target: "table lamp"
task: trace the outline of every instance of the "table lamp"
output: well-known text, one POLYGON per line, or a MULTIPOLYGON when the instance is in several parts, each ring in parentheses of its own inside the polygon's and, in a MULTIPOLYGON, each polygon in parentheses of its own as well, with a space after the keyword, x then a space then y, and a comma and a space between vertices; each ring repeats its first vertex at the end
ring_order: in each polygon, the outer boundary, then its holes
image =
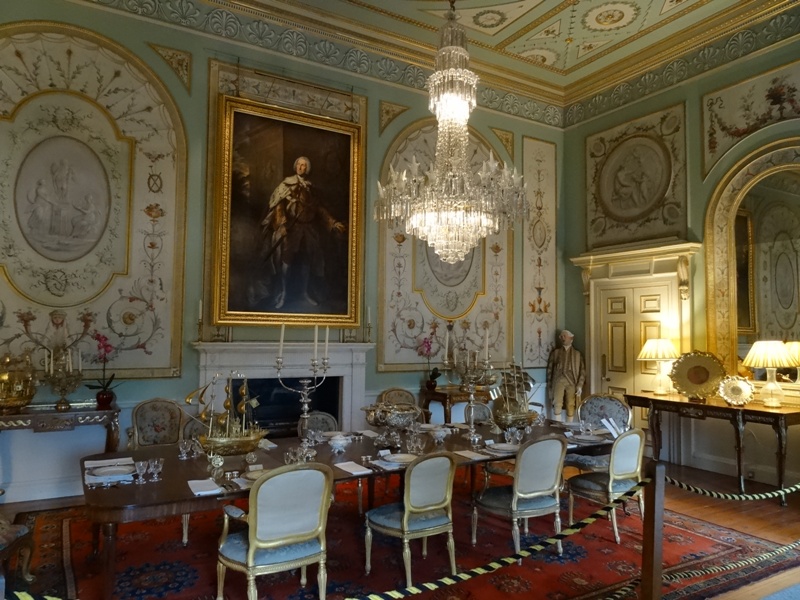
POLYGON ((774 341, 756 341, 750 349, 742 364, 750 368, 766 368, 767 381, 760 389, 759 394, 766 408, 779 408, 784 398, 784 393, 776 379, 776 368, 786 368, 795 366, 795 361, 793 361, 784 343, 778 339, 774 341))
POLYGON ((797 370, 796 378, 795 383, 800 383, 800 341, 787 341, 785 345, 792 361, 797 370))
POLYGON ((680 357, 674 346, 670 339, 662 338, 651 338, 646 341, 639 354, 636 360, 643 361, 657 361, 657 373, 653 380, 654 389, 653 393, 657 395, 665 395, 669 394, 671 384, 668 374, 668 367, 670 362, 680 357))

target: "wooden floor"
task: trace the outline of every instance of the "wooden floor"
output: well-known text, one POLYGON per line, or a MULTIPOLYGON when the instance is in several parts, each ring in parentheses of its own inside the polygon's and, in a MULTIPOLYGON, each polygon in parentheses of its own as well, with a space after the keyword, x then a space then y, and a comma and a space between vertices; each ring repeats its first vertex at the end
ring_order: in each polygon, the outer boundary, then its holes
MULTIPOLYGON (((746 501, 720 500, 685 491, 667 484, 665 505, 668 509, 781 544, 788 544, 800 539, 800 492, 788 496, 788 506, 782 507, 778 500, 746 501)), ((734 493, 738 492, 735 478, 677 465, 667 465, 667 475, 679 481, 702 488, 721 492, 734 493)), ((719 600, 755 600, 800 583, 800 567, 745 588, 715 597, 719 600)), ((18 512, 49 509, 82 504, 83 497, 68 498, 0 505, 0 512, 9 519, 18 512)), ((747 482, 747 493, 773 491, 773 487, 751 482, 747 482)))

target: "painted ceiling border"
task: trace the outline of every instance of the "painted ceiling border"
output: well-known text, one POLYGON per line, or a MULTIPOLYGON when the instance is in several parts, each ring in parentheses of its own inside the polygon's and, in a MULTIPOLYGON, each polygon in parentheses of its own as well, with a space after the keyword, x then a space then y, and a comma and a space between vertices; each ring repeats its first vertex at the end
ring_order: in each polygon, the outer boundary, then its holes
MULTIPOLYGON (((341 70, 359 76, 423 91, 430 70, 345 43, 335 43, 327 37, 310 35, 303 31, 281 26, 253 16, 206 5, 198 1, 186 0, 176 3, 117 0, 79 0, 142 18, 153 19, 167 25, 181 28, 341 70)), ((667 63, 565 107, 542 102, 533 97, 486 86, 479 86, 478 105, 483 108, 559 128, 566 128, 589 120, 669 88, 800 34, 800 5, 705 46, 667 63)))

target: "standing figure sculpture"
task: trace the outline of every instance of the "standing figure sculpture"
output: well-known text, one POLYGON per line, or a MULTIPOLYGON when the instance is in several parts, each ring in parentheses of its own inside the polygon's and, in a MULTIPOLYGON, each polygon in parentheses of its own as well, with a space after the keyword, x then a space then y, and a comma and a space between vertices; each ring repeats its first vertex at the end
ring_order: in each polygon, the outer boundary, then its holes
POLYGON ((270 197, 268 214, 262 221, 265 238, 265 257, 273 266, 278 282, 274 305, 276 309, 282 308, 287 298, 287 282, 297 282, 298 294, 310 305, 317 306, 320 300, 312 293, 311 277, 323 277, 325 265, 325 254, 322 238, 322 231, 340 233, 346 232, 345 224, 335 219, 315 197, 311 181, 306 178, 312 169, 309 158, 302 156, 294 161, 295 174, 284 179, 276 188, 270 197))
POLYGON ((548 396, 553 408, 553 415, 555 420, 562 420, 562 410, 566 409, 567 420, 572 420, 578 403, 580 399, 585 379, 585 363, 581 352, 574 348, 572 344, 574 336, 569 330, 563 330, 559 335, 562 345, 553 349, 549 355, 547 369, 547 388, 548 396))

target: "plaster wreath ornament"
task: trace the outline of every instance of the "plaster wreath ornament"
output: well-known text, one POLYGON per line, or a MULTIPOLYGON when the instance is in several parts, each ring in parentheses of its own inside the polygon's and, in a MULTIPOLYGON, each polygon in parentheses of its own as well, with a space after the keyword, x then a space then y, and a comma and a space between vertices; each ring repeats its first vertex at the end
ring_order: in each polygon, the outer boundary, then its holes
POLYGON ((86 387, 93 390, 97 390, 96 398, 98 408, 109 408, 117 394, 112 390, 120 384, 112 385, 115 378, 115 374, 111 373, 110 377, 106 378, 106 372, 107 364, 116 352, 116 350, 109 340, 108 337, 96 330, 90 337, 97 342, 97 353, 93 361, 102 364, 102 374, 95 384, 85 383, 86 387))

